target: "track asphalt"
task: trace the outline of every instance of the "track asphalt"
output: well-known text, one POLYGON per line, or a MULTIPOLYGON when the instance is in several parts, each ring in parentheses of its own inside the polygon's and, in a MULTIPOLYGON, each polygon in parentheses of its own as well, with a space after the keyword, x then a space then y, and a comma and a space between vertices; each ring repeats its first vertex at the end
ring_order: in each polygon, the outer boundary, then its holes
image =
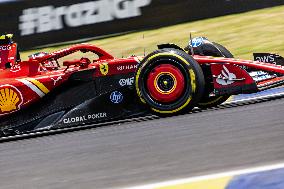
POLYGON ((283 163, 284 157, 284 99, 279 99, 266 102, 236 107, 208 111, 153 120, 137 123, 130 123, 81 131, 10 142, 0 143, 0 177, 1 189, 34 188, 70 188, 118 188, 158 182, 163 181, 211 174, 219 172, 278 163, 283 163))

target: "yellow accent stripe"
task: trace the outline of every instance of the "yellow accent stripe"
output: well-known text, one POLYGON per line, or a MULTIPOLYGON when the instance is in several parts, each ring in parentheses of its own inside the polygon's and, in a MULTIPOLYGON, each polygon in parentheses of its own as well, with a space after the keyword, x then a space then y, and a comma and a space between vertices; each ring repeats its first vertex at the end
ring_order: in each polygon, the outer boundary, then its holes
POLYGON ((5 34, 7 35, 2 35, 1 34, 0 39, 6 39, 6 36, 8 38, 12 38, 13 36, 13 34, 5 34))
POLYGON ((158 113, 165 113, 166 114, 175 113, 181 110, 187 106, 192 99, 192 96, 189 98, 188 99, 185 104, 184 104, 180 107, 174 110, 169 111, 165 111, 159 110, 152 108, 152 110, 158 113))
POLYGON ((155 189, 225 189, 229 183, 232 178, 234 178, 231 176, 227 176, 229 177, 224 177, 216 179, 212 179, 200 181, 198 181, 182 184, 175 185, 162 187, 154 188, 155 189))
MULTIPOLYGON (((189 65, 189 63, 182 57, 178 55, 171 53, 160 53, 156 54, 148 58, 147 63, 153 59, 159 56, 174 56, 182 60, 185 64, 189 65)), ((143 67, 147 64, 143 64, 145 65, 141 67, 143 67)))
POLYGON ((230 96, 228 100, 225 102, 232 102, 234 100, 234 96, 230 96))
POLYGON ((137 94, 140 99, 141 102, 145 104, 146 104, 146 102, 142 97, 141 93, 139 89, 139 77, 141 73, 141 69, 142 70, 140 67, 137 71, 135 81, 135 86, 137 94))
POLYGON ((192 92, 195 93, 196 91, 197 86, 196 85, 196 79, 194 71, 191 69, 189 70, 191 83, 192 88, 192 92))
POLYGON ((5 35, 9 38, 12 38, 13 36, 13 34, 7 34, 5 35))
POLYGON ((43 92, 46 94, 50 92, 49 89, 46 88, 42 83, 35 79, 31 78, 29 78, 25 79, 31 82, 35 85, 43 92))

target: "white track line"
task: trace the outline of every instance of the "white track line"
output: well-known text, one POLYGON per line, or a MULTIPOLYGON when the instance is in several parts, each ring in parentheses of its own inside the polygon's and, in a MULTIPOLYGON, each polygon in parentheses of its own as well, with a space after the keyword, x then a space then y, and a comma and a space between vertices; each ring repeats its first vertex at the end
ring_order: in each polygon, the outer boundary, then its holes
POLYGON ((193 182, 204 181, 208 180, 221 178, 224 177, 241 175, 267 171, 275 170, 284 168, 284 163, 280 163, 278 164, 270 165, 259 167, 250 168, 246 169, 239 170, 235 170, 227 172, 214 174, 189 178, 180 179, 169 181, 151 184, 138 186, 131 187, 125 188, 123 189, 153 189, 161 187, 171 186, 189 183, 193 182))
POLYGON ((269 98, 273 97, 282 96, 284 95, 284 92, 280 92, 282 93, 278 93, 267 95, 263 95, 249 98, 245 98, 240 100, 231 100, 233 101, 222 103, 225 104, 235 103, 247 101, 260 99, 265 98, 269 98))

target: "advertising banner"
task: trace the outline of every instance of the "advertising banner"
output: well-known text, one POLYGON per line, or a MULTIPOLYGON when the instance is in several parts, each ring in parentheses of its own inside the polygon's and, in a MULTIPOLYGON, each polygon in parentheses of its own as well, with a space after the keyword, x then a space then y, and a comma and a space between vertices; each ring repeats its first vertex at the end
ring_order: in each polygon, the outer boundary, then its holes
POLYGON ((14 33, 17 41, 19 42, 22 50, 29 49, 44 45, 89 38, 104 36, 126 32, 164 26, 201 19, 209 18, 224 15, 284 4, 284 0, 251 0, 247 1, 243 0, 152 0, 92 0, 88 1, 84 0, 21 0, 15 1, 3 1, 0 5, 0 33, 14 33))

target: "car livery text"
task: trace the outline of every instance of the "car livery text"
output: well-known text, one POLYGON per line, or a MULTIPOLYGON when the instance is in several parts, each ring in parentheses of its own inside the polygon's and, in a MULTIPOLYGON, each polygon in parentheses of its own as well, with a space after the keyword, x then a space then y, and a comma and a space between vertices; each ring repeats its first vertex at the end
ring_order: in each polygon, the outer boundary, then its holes
POLYGON ((105 118, 107 117, 107 113, 105 112, 101 112, 103 113, 97 113, 88 115, 78 116, 77 117, 67 118, 63 119, 63 123, 66 124, 74 123, 83 122, 90 120, 94 120, 98 119, 105 118))

